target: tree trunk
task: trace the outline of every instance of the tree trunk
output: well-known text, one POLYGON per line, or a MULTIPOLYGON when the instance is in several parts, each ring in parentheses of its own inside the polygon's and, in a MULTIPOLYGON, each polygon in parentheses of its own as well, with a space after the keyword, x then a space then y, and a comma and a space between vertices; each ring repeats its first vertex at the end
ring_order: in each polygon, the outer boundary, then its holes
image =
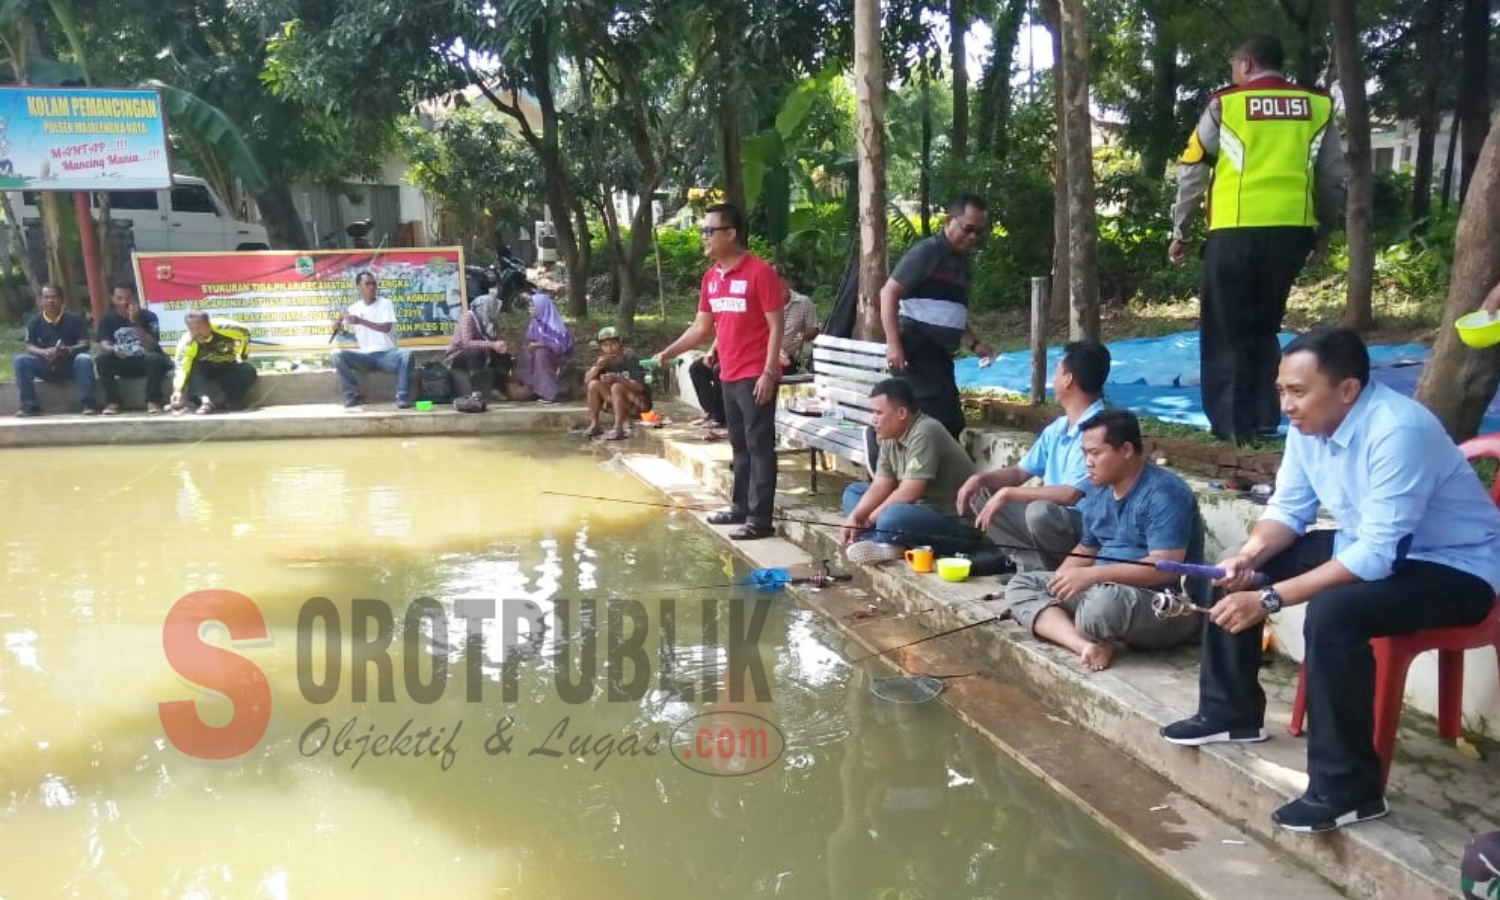
POLYGON ((883 108, 885 83, 883 69, 879 0, 854 0, 855 22, 855 72, 857 107, 857 148, 859 195, 858 199, 860 252, 858 310, 856 333, 859 338, 874 341, 885 340, 880 320, 879 295, 887 277, 887 244, 885 208, 884 137, 883 108))
POLYGON ((630 236, 619 267, 621 295, 616 314, 616 325, 622 331, 628 331, 633 328, 639 293, 641 267, 647 253, 653 245, 654 214, 652 197, 660 184, 660 175, 651 171, 643 180, 639 188, 640 203, 632 219, 630 236))
MULTIPOLYGON (((1065 98, 1061 66, 1055 65, 1052 74, 1056 137, 1053 163, 1054 185, 1054 222, 1053 265, 1049 317, 1055 323, 1067 323, 1071 306, 1070 293, 1068 194, 1065 98)), ((1062 30, 1059 0, 1041 0, 1041 9, 1051 35, 1053 60, 1062 61, 1062 30)))
POLYGON ((47 282, 62 291, 65 299, 72 296, 72 268, 70 264, 63 216, 71 213, 71 209, 65 207, 62 195, 54 191, 47 191, 41 193, 38 208, 42 224, 47 260, 47 282))
POLYGON ((1453 176, 1456 165, 1456 154, 1457 150, 1460 118, 1456 109, 1451 122, 1441 196, 1441 208, 1445 213, 1448 211, 1453 190, 1453 176))
POLYGON ((983 77, 980 95, 977 130, 973 137, 979 155, 1004 159, 1008 149, 1008 131, 1013 105, 1011 78, 1013 57, 1028 4, 1027 0, 1005 0, 998 6, 991 24, 992 31, 991 56, 983 77))
POLYGON ((1456 442, 1475 436, 1500 379, 1500 346, 1476 352, 1461 343, 1453 325, 1459 317, 1477 309, 1489 289, 1500 279, 1500 120, 1496 121, 1483 145, 1470 186, 1476 202, 1464 203, 1455 237, 1455 256, 1446 310, 1433 351, 1416 390, 1416 398, 1435 413, 1456 442))
POLYGON ((1097 259, 1097 232, 1089 98, 1087 25, 1083 0, 1060 0, 1063 44, 1064 115, 1067 147, 1069 284, 1071 307, 1069 333, 1072 340, 1099 340, 1100 330, 1097 259))
POLYGON ((950 53, 952 72, 952 125, 951 142, 953 159, 962 160, 967 159, 968 129, 968 83, 966 65, 965 36, 969 26, 965 0, 949 0, 950 53))
POLYGON ((577 252, 576 264, 566 266, 568 282, 569 314, 581 319, 587 318, 587 278, 592 269, 592 236, 586 209, 581 198, 575 192, 571 198, 573 223, 577 252), (580 313, 573 313, 571 299, 575 295, 584 298, 584 310, 580 313))
POLYGON ((1413 175, 1411 211, 1420 228, 1425 227, 1421 224, 1430 214, 1436 136, 1440 123, 1438 93, 1444 29, 1448 0, 1429 0, 1418 12, 1420 76, 1419 88, 1418 143, 1413 175))
POLYGON ((1488 94, 1487 83, 1489 44, 1491 32, 1489 21, 1491 0, 1464 0, 1461 16, 1462 68, 1456 107, 1461 123, 1461 153, 1462 163, 1459 196, 1461 204, 1466 196, 1488 128, 1488 94))
POLYGON ((921 139, 920 162, 920 186, 921 232, 924 237, 930 236, 932 232, 930 217, 932 208, 931 182, 933 125, 931 87, 931 67, 924 62, 921 77, 921 139))
POLYGON ((274 249, 305 249, 308 244, 302 219, 296 208, 289 189, 282 184, 258 193, 255 198, 261 219, 266 228, 269 245, 274 249))
MULTIPOLYGON (((1158 36, 1150 51, 1152 78, 1149 110, 1152 122, 1171 123, 1176 121, 1176 100, 1178 85, 1178 46, 1175 40, 1161 35, 1162 29, 1157 27, 1158 36)), ((1164 128, 1155 128, 1142 152, 1142 176, 1153 181, 1162 181, 1180 136, 1164 128)))
POLYGON ((1349 168, 1346 222, 1349 260, 1344 324, 1358 331, 1368 331, 1374 327, 1372 308, 1373 276, 1375 256, 1372 216, 1374 185, 1369 117, 1354 0, 1332 0, 1331 15, 1340 87, 1344 98, 1348 147, 1347 158, 1349 168))
POLYGON ((725 199, 748 218, 750 211, 746 206, 746 201, 741 156, 742 145, 739 108, 729 81, 728 69, 729 62, 720 50, 722 67, 719 104, 722 158, 725 199))

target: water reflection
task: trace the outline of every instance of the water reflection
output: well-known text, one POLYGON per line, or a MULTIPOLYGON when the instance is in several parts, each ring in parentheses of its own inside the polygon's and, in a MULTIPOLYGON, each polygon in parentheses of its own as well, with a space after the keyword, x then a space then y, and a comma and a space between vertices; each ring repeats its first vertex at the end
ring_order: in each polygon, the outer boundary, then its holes
MULTIPOLYGON (((1019 773, 939 706, 893 707, 869 696, 866 673, 849 667, 836 634, 785 596, 717 586, 745 577, 744 567, 696 527, 655 509, 541 497, 543 487, 648 501, 653 496, 610 463, 558 441, 437 439, 373 440, 14 452, 0 485, 14 512, 0 523, 8 587, 0 619, 0 841, 11 864, 0 868, 0 897, 217 896, 356 898, 441 892, 452 897, 638 898, 686 895, 797 898, 1174 897, 1087 821, 1019 773), (271 683, 276 711, 264 748, 232 766, 188 762, 164 740, 156 703, 190 698, 210 723, 228 721, 231 706, 181 681, 163 658, 162 619, 183 594, 219 585, 252 597, 272 631, 269 645, 245 651, 271 683), (711 727, 759 716, 785 735, 781 758, 755 775, 753 758, 712 755, 695 771, 670 754, 625 756, 600 750, 671 729, 698 715, 711 727), (326 672, 319 639, 313 669, 341 684, 331 702, 310 703, 299 688, 297 621, 309 597, 329 597, 343 627, 341 661, 326 672), (437 755, 307 752, 302 737, 317 720, 353 736, 443 731, 456 750, 446 771, 437 755), (356 702, 349 636, 356 597, 390 602, 389 676, 374 662, 360 668, 372 694, 356 702), (429 703, 414 701, 405 684, 408 646, 447 661, 446 691, 429 703), (568 703, 557 688, 558 653, 567 652, 571 673, 591 640, 595 665, 590 702, 568 703), (608 659, 611 635, 632 637, 638 618, 604 602, 625 597, 648 623, 638 647, 648 675, 608 659), (475 647, 458 603, 475 599, 518 605, 510 635, 500 615, 480 623, 475 647), (505 715, 514 717, 514 752, 488 753, 485 743, 505 715), (767 615, 736 661, 729 630, 750 631, 758 601, 767 615), (432 598, 446 615, 405 618, 416 598, 432 598), (67 521, 68 541, 30 527, 36 521, 67 521), (469 649, 479 654, 478 699, 470 699, 469 649), (513 668, 515 701, 503 698, 507 668, 513 668), (534 643, 529 622, 554 620, 534 643), (571 610, 566 629, 552 614, 571 610)), ((413 662, 424 681, 434 674, 430 658, 413 662)))

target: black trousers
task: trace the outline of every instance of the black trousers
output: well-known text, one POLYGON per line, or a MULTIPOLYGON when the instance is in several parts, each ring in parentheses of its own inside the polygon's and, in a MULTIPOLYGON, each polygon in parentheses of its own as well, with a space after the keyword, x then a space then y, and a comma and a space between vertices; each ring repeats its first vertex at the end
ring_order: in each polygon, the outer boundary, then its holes
POLYGON ((905 371, 898 374, 910 383, 920 411, 938 420, 956 439, 966 426, 954 373, 954 358, 962 332, 928 325, 903 318, 900 322, 900 335, 906 359, 905 371))
MULTIPOLYGON (((1402 560, 1388 579, 1344 585, 1318 594, 1307 605, 1304 627, 1308 732, 1309 792, 1338 807, 1356 805, 1382 795, 1382 770, 1373 742, 1375 677, 1371 638, 1408 634, 1422 629, 1472 625, 1482 620, 1494 608, 1495 592, 1479 577, 1433 562, 1402 560)), ((1199 715, 1233 727, 1254 727, 1264 723, 1265 695, 1258 682, 1263 630, 1259 625, 1234 635, 1214 625, 1205 617, 1201 658, 1199 715)), ((1262 568, 1276 582, 1294 577, 1327 562, 1333 555, 1333 531, 1316 531, 1301 538, 1262 568)))
POLYGON ((1303 267, 1315 240, 1312 228, 1268 227, 1212 230, 1203 247, 1200 334, 1201 396, 1214 435, 1223 440, 1247 441, 1258 431, 1275 430, 1281 422, 1275 382, 1280 356, 1278 338, 1290 288, 1303 267))
POLYGON ((234 409, 243 408, 249 390, 259 376, 255 366, 248 362, 197 362, 192 366, 184 391, 185 398, 198 398, 207 396, 209 387, 215 384, 224 392, 227 406, 234 409))
POLYGON ((470 373, 471 390, 486 394, 497 387, 504 395, 515 365, 514 358, 509 354, 501 354, 488 349, 468 351, 457 356, 450 365, 452 369, 470 373))
POLYGON ((723 388, 719 378, 719 365, 710 366, 700 357, 689 366, 689 376, 694 388, 700 407, 711 420, 721 426, 726 423, 723 388))
POLYGON ((147 402, 160 404, 164 402, 163 386, 166 378, 173 368, 173 361, 163 353, 148 352, 141 356, 121 357, 102 351, 95 358, 95 367, 104 392, 107 404, 117 405, 122 403, 117 378, 124 377, 145 377, 145 397, 147 402))
POLYGON ((733 486, 731 513, 736 516, 744 515, 749 525, 771 527, 777 474, 777 460, 775 452, 775 403, 757 404, 754 398, 755 378, 722 382, 725 404, 726 424, 732 450, 733 486))

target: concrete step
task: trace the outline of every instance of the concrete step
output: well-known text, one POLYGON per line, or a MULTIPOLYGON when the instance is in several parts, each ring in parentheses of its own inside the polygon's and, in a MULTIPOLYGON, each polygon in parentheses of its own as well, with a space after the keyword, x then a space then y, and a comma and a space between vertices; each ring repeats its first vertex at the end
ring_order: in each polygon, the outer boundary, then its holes
MULTIPOLYGON (((1459 880, 1458 863, 1466 843, 1478 834, 1500 829, 1500 747, 1475 737, 1484 757, 1473 760, 1437 737, 1431 719, 1407 708, 1388 790, 1392 813, 1388 818, 1320 836, 1295 835, 1276 828, 1268 817, 1275 808, 1302 793, 1306 785, 1306 744, 1285 734, 1297 669, 1289 660, 1279 660, 1262 672, 1269 699, 1267 725, 1275 737, 1266 743, 1187 749, 1165 743, 1158 728, 1193 712, 1198 704, 1196 647, 1166 654, 1126 653, 1105 673, 1088 673, 1066 650, 1042 643, 1006 620, 971 627, 944 640, 1060 716, 1108 742, 1209 809, 1321 874, 1351 897, 1379 900, 1434 900, 1453 897, 1459 880)), ((855 568, 857 583, 935 631, 949 631, 996 615, 996 604, 975 603, 977 597, 1002 590, 993 578, 952 585, 930 575, 915 575, 900 563, 855 568)), ((790 463, 802 477, 781 478, 777 510, 781 533, 814 556, 843 561, 835 527, 841 480, 829 478, 824 493, 813 499, 804 494, 806 459, 790 463)), ((670 430, 660 433, 666 458, 714 491, 727 492, 732 484, 727 447, 703 445, 670 430)))
MULTIPOLYGON (((299 368, 288 371, 262 370, 247 399, 248 406, 254 408, 303 404, 337 403, 341 396, 336 373, 330 368, 299 368)), ((36 381, 43 414, 77 413, 81 407, 75 386, 70 382, 36 381)), ((370 403, 392 402, 395 396, 396 379, 394 373, 362 372, 358 375, 362 393, 370 403)), ((575 359, 563 366, 563 398, 580 399, 587 363, 575 359)), ((145 409, 145 378, 120 378, 121 399, 125 410, 145 409)), ((417 372, 424 363, 442 361, 443 348, 414 348, 411 375, 414 399, 423 399, 417 372)), ((19 408, 19 394, 14 384, 0 386, 0 416, 12 416, 19 408)), ((466 394, 472 389, 468 372, 453 372, 457 394, 466 394)), ((100 409, 104 404, 103 390, 95 384, 94 401, 100 409)), ((171 389, 169 380, 164 390, 169 394, 171 389)))
MULTIPOLYGON (((1345 895, 1328 882, 1246 832, 1215 816, 1206 806, 1106 742, 1085 734, 1003 679, 980 674, 949 679, 940 699, 989 742, 1057 793, 1059 802, 1074 804, 1148 862, 1197 897, 1212 900, 1269 895, 1284 900, 1331 900, 1345 895)), ((859 585, 836 585, 819 590, 788 589, 799 601, 831 622, 850 641, 849 658, 873 657, 855 668, 875 667, 896 659, 909 671, 960 673, 972 670, 972 657, 948 641, 927 641, 881 658, 877 653, 930 635, 917 616, 900 617, 887 599, 859 585)), ((722 502, 722 495, 705 489, 699 477, 657 456, 627 457, 626 468, 682 506, 699 512, 690 514, 753 566, 781 566, 798 575, 818 572, 818 554, 783 538, 734 543, 727 538, 729 528, 706 525, 707 511, 722 502)), ((994 616, 994 604, 979 600, 980 585, 951 585, 955 607, 980 621, 994 616)), ((996 804, 1008 804, 1012 795, 995 797, 996 804)))

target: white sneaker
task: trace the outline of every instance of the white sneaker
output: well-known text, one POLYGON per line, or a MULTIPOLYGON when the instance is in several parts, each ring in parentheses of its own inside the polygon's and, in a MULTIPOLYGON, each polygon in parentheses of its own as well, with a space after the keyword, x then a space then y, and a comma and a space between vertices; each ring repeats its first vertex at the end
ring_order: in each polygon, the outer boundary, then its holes
POLYGON ((904 559, 905 554, 904 548, 895 544, 872 541, 858 541, 849 545, 845 551, 847 560, 851 563, 857 565, 867 565, 904 559))

